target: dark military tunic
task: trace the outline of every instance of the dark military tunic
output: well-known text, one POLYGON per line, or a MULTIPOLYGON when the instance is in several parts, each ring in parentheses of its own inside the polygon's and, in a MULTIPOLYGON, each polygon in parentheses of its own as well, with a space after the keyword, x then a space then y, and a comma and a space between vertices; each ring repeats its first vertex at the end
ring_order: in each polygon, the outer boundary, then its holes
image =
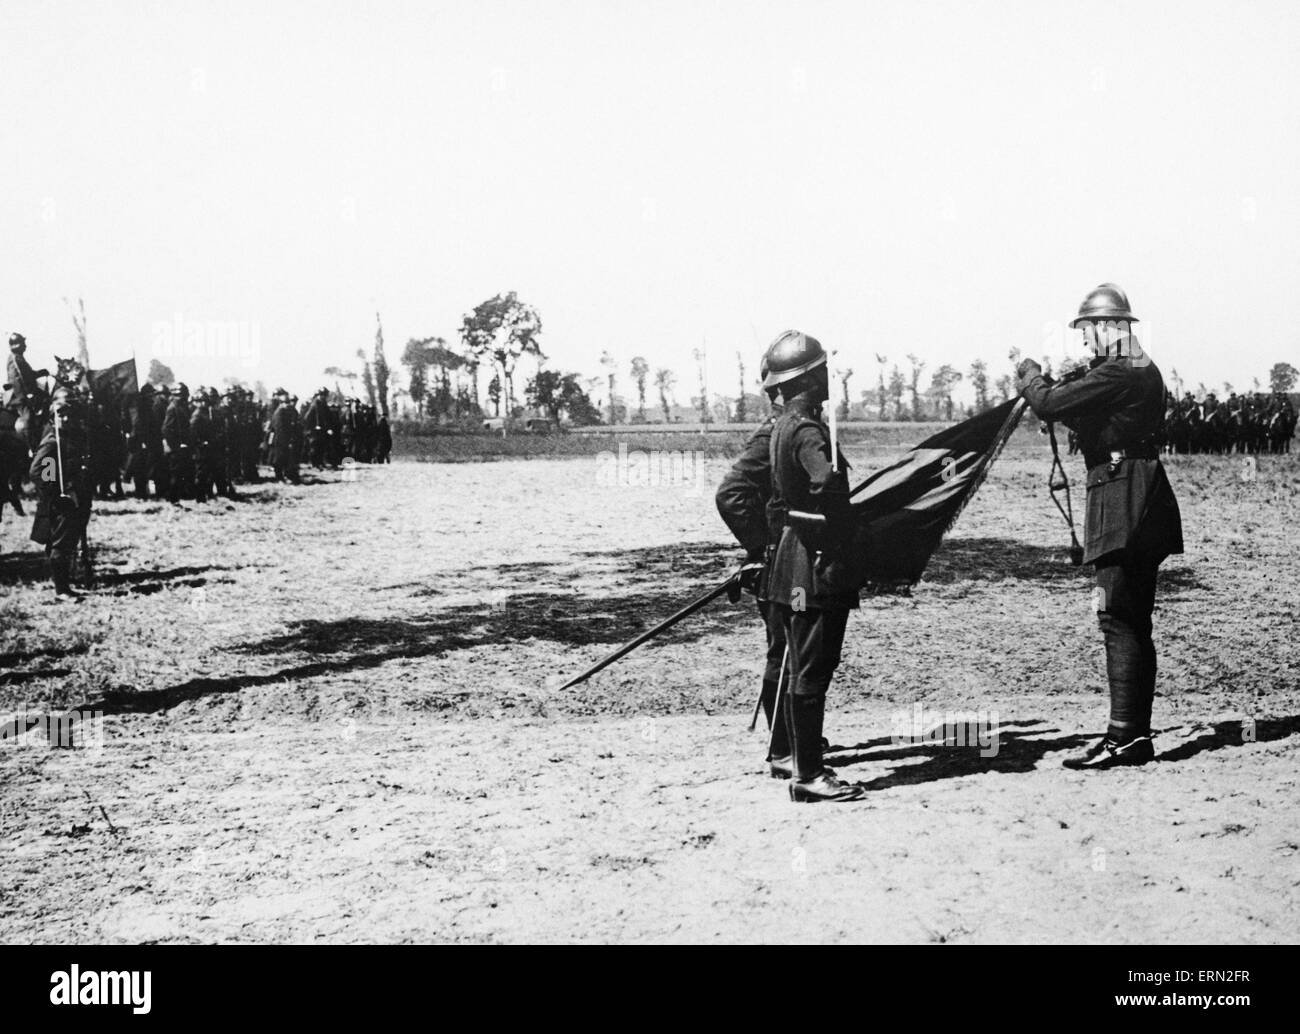
POLYGON ((268 433, 268 443, 271 463, 275 469, 277 477, 294 481, 298 481, 299 446, 301 439, 301 419, 296 409, 285 401, 277 406, 271 415, 268 433))
POLYGON ((1160 559, 1183 551, 1180 511, 1163 467, 1157 443, 1163 427, 1165 388, 1157 366, 1140 352, 1136 357, 1122 355, 1096 360, 1087 374, 1074 382, 1051 384, 1040 372, 1023 379, 1019 389, 1037 416, 1047 420, 1059 420, 1075 431, 1087 465, 1084 562, 1089 563, 1116 551, 1132 549, 1160 559))
POLYGON ((11 351, 8 357, 6 372, 6 382, 9 386, 5 402, 6 407, 15 409, 26 408, 28 404, 28 396, 41 395, 42 391, 38 383, 37 375, 24 356, 16 352, 11 351))
POLYGON ((162 424, 162 437, 167 450, 167 458, 169 499, 173 502, 178 502, 182 492, 192 492, 194 487, 194 439, 191 424, 191 411, 188 403, 176 396, 168 406, 162 424))
POLYGON ((85 535, 90 517, 94 491, 94 485, 85 427, 76 419, 69 419, 66 414, 51 419, 33 457, 29 473, 38 495, 37 509, 30 538, 45 547, 50 560, 54 584, 61 591, 67 589, 72 562, 85 535), (56 436, 54 423, 56 418, 61 422, 56 436))
POLYGON ((751 559, 761 559, 770 539, 766 510, 766 505, 771 493, 771 469, 770 446, 772 430, 776 420, 775 414, 762 423, 747 440, 740 455, 719 485, 715 499, 721 517, 751 559))
POLYGON ((154 466, 161 461, 161 429, 155 417, 153 392, 138 396, 132 409, 128 437, 128 454, 125 473, 135 481, 136 495, 142 499, 148 496, 148 481, 155 476, 154 466))
POLYGON ((838 471, 832 470, 829 431, 798 399, 773 424, 770 443, 772 491, 768 506, 769 523, 782 529, 767 574, 766 599, 796 609, 849 609, 858 607, 858 588, 853 576, 850 552, 853 530, 846 466, 841 457, 838 471), (826 518, 825 524, 817 527, 790 522, 790 511, 819 514, 826 518))

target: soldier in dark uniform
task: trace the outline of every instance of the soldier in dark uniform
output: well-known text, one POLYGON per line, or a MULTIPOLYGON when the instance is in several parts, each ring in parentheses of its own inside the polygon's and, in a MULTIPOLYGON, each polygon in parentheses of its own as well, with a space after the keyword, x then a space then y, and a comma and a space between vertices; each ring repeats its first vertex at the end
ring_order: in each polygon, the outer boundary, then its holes
POLYGON ((191 412, 188 387, 182 383, 177 385, 175 396, 168 406, 162 424, 162 433, 167 462, 169 490, 168 496, 170 503, 179 504, 182 494, 191 495, 194 490, 194 439, 191 424, 191 412))
POLYGON ((1081 328, 1094 356, 1086 375, 1069 383, 1053 384, 1030 359, 1018 367, 1018 389, 1039 418, 1062 421, 1077 430, 1087 466, 1084 562, 1096 565, 1095 603, 1105 644, 1110 695, 1110 717, 1107 733, 1100 741, 1064 762, 1067 767, 1090 770, 1145 763, 1155 757, 1151 735, 1151 715, 1158 663, 1151 633, 1158 566, 1166 557, 1183 551, 1180 511, 1154 443, 1160 431, 1165 384, 1159 371, 1132 334, 1131 324, 1137 321, 1122 290, 1104 283, 1086 296, 1072 325, 1081 328))
POLYGON ((33 457, 29 473, 38 494, 38 505, 31 535, 32 540, 45 546, 56 596, 62 598, 78 598, 71 586, 72 565, 87 529, 95 486, 90 464, 85 408, 66 387, 55 390, 51 405, 51 418, 33 457))
POLYGON ((122 399, 112 389, 90 399, 91 459, 92 469, 98 495, 103 499, 123 499, 122 471, 126 458, 126 441, 122 413, 122 399))
POLYGON ((134 496, 139 499, 147 499, 149 495, 149 482, 153 474, 153 467, 161 452, 160 443, 160 430, 154 422, 154 389, 152 384, 145 383, 129 412, 127 440, 127 457, 125 475, 134 482, 134 496))
POLYGON ((307 458, 314 468, 323 469, 330 460, 333 415, 328 404, 328 390, 322 387, 315 394, 302 420, 307 442, 307 458))
POLYGON ((213 437, 214 430, 208 390, 201 385, 195 393, 193 406, 190 416, 190 429, 193 441, 194 497, 196 502, 205 502, 214 495, 213 486, 215 480, 213 437))
POLYGON ((4 407, 16 413, 16 426, 21 423, 30 450, 35 448, 38 443, 37 415, 44 407, 46 394, 37 381, 39 377, 48 377, 48 369, 33 370, 25 357, 26 345, 25 336, 14 331, 9 338, 10 353, 7 360, 6 375, 7 391, 4 407))
POLYGON ((159 387, 153 401, 153 419, 157 432, 157 449, 153 458, 153 478, 155 495, 159 498, 171 498, 170 459, 164 446, 162 430, 171 399, 171 389, 165 384, 159 387))
MULTIPOLYGON (((782 409, 776 403, 778 389, 765 387, 774 404, 772 413, 747 440, 740 455, 719 485, 715 500, 720 515, 746 553, 745 563, 759 562, 766 565, 779 539, 781 528, 769 529, 766 509, 771 493, 771 470, 770 447, 772 429, 782 409)), ((765 625, 767 649, 760 699, 771 733, 767 762, 773 778, 791 779, 791 750, 783 707, 773 713, 785 661, 786 637, 780 611, 766 602, 760 570, 756 576, 746 575, 743 586, 757 597, 759 613, 765 625)), ((760 368, 763 379, 770 374, 765 356, 760 368)))
POLYGON ((357 437, 359 418, 359 399, 353 398, 344 399, 343 407, 339 413, 339 443, 338 447, 340 456, 351 456, 356 462, 360 462, 357 445, 357 437))
POLYGON ((385 464, 390 462, 390 455, 393 445, 391 430, 387 416, 380 416, 376 425, 375 436, 376 441, 374 462, 378 464, 385 464))
POLYGON ((230 426, 227 411, 222 404, 222 399, 216 388, 209 388, 206 397, 206 411, 210 426, 208 441, 204 459, 210 480, 207 488, 214 497, 235 498, 229 470, 230 426))
POLYGON ((301 437, 301 420, 296 407, 288 398, 282 398, 271 415, 267 438, 271 464, 274 468, 277 479, 297 484, 300 480, 298 468, 301 437))
POLYGON ((833 464, 829 431, 821 419, 821 405, 829 399, 827 356, 819 342, 798 331, 786 331, 773 342, 766 355, 770 371, 764 385, 778 388, 785 408, 771 428, 771 493, 767 506, 770 527, 781 530, 764 577, 763 597, 780 616, 789 650, 789 691, 785 696, 785 718, 792 753, 789 792, 795 802, 848 801, 863 797, 863 786, 842 782, 824 765, 822 733, 826 694, 839 661, 849 611, 858 607, 858 587, 851 556, 853 532, 846 467, 841 457, 833 464))
POLYGON ((238 394, 235 409, 241 430, 238 460, 240 472, 240 480, 248 484, 254 484, 260 481, 258 462, 263 433, 261 410, 259 403, 255 400, 251 391, 246 389, 238 394))

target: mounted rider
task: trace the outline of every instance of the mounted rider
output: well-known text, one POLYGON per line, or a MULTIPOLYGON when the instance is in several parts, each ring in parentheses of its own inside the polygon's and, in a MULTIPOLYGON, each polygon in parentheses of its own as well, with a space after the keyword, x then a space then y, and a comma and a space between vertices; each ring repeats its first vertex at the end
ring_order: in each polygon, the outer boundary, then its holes
POLYGON ((50 376, 47 369, 33 370, 25 356, 27 347, 25 338, 21 333, 13 332, 9 339, 9 355, 7 360, 5 408, 15 413, 15 432, 26 437, 29 450, 36 448, 40 438, 39 415, 47 410, 50 398, 39 383, 39 378, 50 376))

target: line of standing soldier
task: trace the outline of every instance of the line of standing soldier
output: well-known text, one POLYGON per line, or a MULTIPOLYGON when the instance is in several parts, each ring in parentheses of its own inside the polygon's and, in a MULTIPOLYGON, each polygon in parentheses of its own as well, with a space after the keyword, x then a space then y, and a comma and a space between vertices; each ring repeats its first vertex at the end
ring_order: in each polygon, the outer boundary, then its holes
POLYGON ((301 412, 296 397, 279 388, 268 405, 259 404, 247 389, 231 388, 222 396, 214 389, 197 389, 192 398, 185 383, 174 388, 146 386, 129 406, 127 433, 118 432, 107 419, 101 425, 103 442, 125 441, 125 475, 134 481, 136 497, 148 498, 150 480, 157 495, 178 504, 183 497, 200 502, 220 496, 234 498, 234 485, 260 482, 259 463, 273 467, 276 479, 298 484, 304 455, 316 468, 337 468, 348 455, 365 464, 388 462, 392 441, 386 418, 374 419, 373 409, 353 399, 341 406, 330 404, 323 388, 301 412))
POLYGON ((236 483, 254 483, 261 480, 257 469, 260 428, 259 408, 249 392, 232 387, 223 397, 214 389, 200 389, 192 396, 183 382, 173 390, 145 385, 130 407, 129 429, 125 437, 127 453, 124 469, 138 498, 148 498, 150 480, 156 494, 176 504, 186 497, 200 502, 219 496, 234 498, 236 483))
POLYGON ((249 390, 233 387, 222 396, 214 389, 198 389, 191 398, 188 386, 145 386, 134 397, 94 396, 85 388, 59 387, 50 395, 38 383, 49 371, 32 369, 25 358, 26 340, 17 332, 10 337, 5 406, 0 411, 0 506, 7 502, 22 515, 21 490, 24 475, 35 484, 39 504, 30 538, 45 546, 57 597, 76 597, 71 585, 78 553, 90 577, 88 526, 94 496, 123 499, 123 478, 133 483, 136 498, 163 497, 178 505, 183 497, 200 502, 220 496, 235 498, 235 485, 260 482, 259 464, 272 465, 277 479, 297 484, 304 450, 317 466, 338 467, 347 456, 366 463, 388 463, 393 442, 387 419, 355 398, 334 406, 323 388, 301 412, 296 398, 280 388, 267 406, 256 401, 249 390))

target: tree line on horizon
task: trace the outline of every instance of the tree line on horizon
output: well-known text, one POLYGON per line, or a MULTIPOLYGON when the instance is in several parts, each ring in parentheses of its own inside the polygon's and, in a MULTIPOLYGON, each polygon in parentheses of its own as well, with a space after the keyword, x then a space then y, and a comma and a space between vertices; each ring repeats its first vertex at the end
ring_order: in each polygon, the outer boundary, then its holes
MULTIPOLYGON (((632 356, 623 379, 616 358, 607 350, 600 357, 601 374, 592 376, 547 367, 539 341, 543 325, 537 310, 510 291, 486 299, 463 317, 456 345, 439 336, 408 339, 398 362, 406 371, 405 384, 397 382, 387 361, 381 316, 376 313, 376 337, 370 353, 358 348, 359 371, 330 365, 323 372, 340 398, 360 387, 371 406, 384 416, 394 413, 416 421, 476 427, 487 417, 525 418, 530 410, 554 422, 580 426, 643 423, 741 423, 761 421, 772 409, 742 351, 736 351, 736 394, 710 393, 703 349, 695 350, 694 384, 685 407, 677 401, 678 374, 669 367, 653 368, 643 355, 632 356), (519 392, 518 363, 527 355, 537 368, 519 392)), ((838 365, 831 390, 839 420, 900 421, 951 421, 986 410, 1009 399, 1014 391, 1014 368, 992 371, 985 359, 974 359, 964 372, 945 362, 932 369, 926 384, 927 361, 910 352, 902 365, 876 352, 873 385, 854 391, 855 369, 838 365), (954 389, 965 380, 975 396, 971 404, 954 401, 954 389)), ((1291 392, 1300 380, 1300 370, 1281 361, 1269 371, 1269 390, 1291 392)), ((168 367, 153 359, 148 378, 154 385, 175 382, 168 367)), ((1166 381, 1176 398, 1184 395, 1185 385, 1174 367, 1166 381)), ((1194 392, 1201 400, 1213 389, 1200 382, 1194 392)), ((251 388, 263 400, 267 389, 258 381, 251 388)), ((247 386, 237 379, 226 377, 227 386, 247 386)), ((1045 372, 1052 372, 1051 359, 1041 360, 1045 372)), ((1253 391, 1263 390, 1259 378, 1252 378, 1253 391)), ((1225 397, 1234 390, 1232 383, 1223 383, 1225 397)))

